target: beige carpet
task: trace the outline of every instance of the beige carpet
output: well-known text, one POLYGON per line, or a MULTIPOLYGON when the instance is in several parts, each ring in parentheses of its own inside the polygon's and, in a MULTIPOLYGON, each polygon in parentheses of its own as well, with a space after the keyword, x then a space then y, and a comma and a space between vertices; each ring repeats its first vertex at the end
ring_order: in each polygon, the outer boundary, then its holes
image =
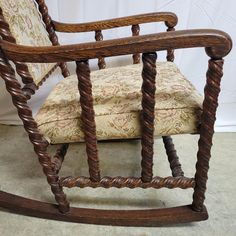
MULTIPOLYGON (((5 236, 12 235, 22 236, 35 235, 88 235, 136 235, 140 236, 155 235, 189 235, 206 236, 236 235, 236 173, 236 133, 217 133, 215 137, 210 170, 206 203, 210 217, 208 221, 168 227, 156 228, 113 227, 59 222, 22 216, 0 211, 0 234, 5 236)), ((22 127, 6 126, 0 126, 0 189, 6 191, 35 199, 52 202, 54 201, 32 148, 22 127)), ((121 209, 138 209, 156 207, 174 206, 191 203, 192 190, 157 190, 151 189, 143 191, 138 189, 132 190, 124 189, 120 190, 114 189, 90 189, 75 189, 66 191, 73 206, 121 209)), ((140 146, 139 140, 127 142, 99 143, 102 171, 102 175, 130 175, 139 176, 140 146)), ((195 167, 197 143, 198 136, 184 135, 173 138, 175 142, 186 176, 193 176, 195 167)), ((84 144, 71 146, 62 171, 62 175, 70 175, 87 174, 86 158, 84 144)), ((155 141, 155 157, 154 170, 156 174, 163 176, 169 176, 170 172, 161 139, 155 141)))

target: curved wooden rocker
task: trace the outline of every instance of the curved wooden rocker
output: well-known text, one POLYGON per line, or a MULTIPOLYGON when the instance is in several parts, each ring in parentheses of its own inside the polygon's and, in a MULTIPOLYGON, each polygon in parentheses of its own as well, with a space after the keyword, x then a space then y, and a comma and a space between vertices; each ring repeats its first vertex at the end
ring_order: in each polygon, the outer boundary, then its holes
POLYGON ((0 207, 21 214, 43 218, 74 222, 97 224, 136 226, 156 226, 205 220, 209 217, 204 204, 207 178, 216 111, 223 66, 223 59, 231 50, 232 42, 229 36, 224 32, 215 30, 195 30, 173 31, 178 18, 172 13, 157 13, 84 24, 65 24, 53 21, 48 14, 47 8, 43 0, 37 0, 38 6, 53 46, 42 46, 36 47, 17 45, 15 40, 10 31, 9 24, 5 21, 1 7, 0 16, 0 34, 2 38, 0 42, 1 49, 0 58, 0 75, 5 81, 8 92, 11 94, 13 102, 28 134, 58 205, 28 199, 0 191, 0 207), (143 96, 142 105, 142 164, 141 178, 129 177, 101 177, 97 152, 97 143, 90 75, 88 60, 98 58, 100 70, 105 67, 105 57, 133 54, 134 63, 140 63, 139 53, 143 53, 143 70, 142 75, 143 81, 142 92, 143 96), (180 164, 171 137, 165 135, 163 139, 173 176, 164 178, 158 177, 153 177, 153 158, 155 86, 157 51, 168 50, 167 60, 174 61, 174 49, 204 47, 210 58, 202 114, 200 131, 199 148, 197 156, 196 173, 194 178, 185 177, 180 164), (61 67, 64 78, 69 75, 65 62, 76 61, 77 65, 78 87, 81 97, 80 102, 82 110, 81 118, 84 126, 85 141, 87 150, 89 171, 90 177, 59 177, 59 172, 69 145, 67 143, 60 145, 55 156, 51 158, 47 152, 48 143, 40 133, 27 102, 43 82, 57 66, 61 67), (172 208, 145 210, 101 210, 70 207, 66 197, 63 191, 63 187, 73 187, 134 188, 138 187, 143 188, 194 188, 193 201, 191 205, 172 208), (94 31, 97 42, 63 46, 59 45, 55 31, 66 32, 77 32, 94 31), (35 84, 25 63, 58 63, 39 84, 35 84), (131 25, 133 37, 104 41, 100 30, 131 25), (139 24, 153 21, 165 21, 169 32, 149 35, 139 36, 139 24), (13 61, 16 65, 16 70, 21 76, 25 85, 22 89, 16 78, 14 70, 8 60, 13 61))
POLYGON ((158 226, 169 225, 179 223, 185 223, 195 221, 200 221, 208 219, 208 215, 205 206, 201 212, 197 212, 192 210, 191 205, 172 208, 159 209, 143 210, 104 210, 81 208, 75 208, 71 207, 69 212, 65 214, 59 213, 57 205, 42 202, 21 197, 0 191, 0 206, 13 212, 21 214, 40 218, 57 220, 62 221, 79 223, 96 224, 108 225, 123 226, 158 226))

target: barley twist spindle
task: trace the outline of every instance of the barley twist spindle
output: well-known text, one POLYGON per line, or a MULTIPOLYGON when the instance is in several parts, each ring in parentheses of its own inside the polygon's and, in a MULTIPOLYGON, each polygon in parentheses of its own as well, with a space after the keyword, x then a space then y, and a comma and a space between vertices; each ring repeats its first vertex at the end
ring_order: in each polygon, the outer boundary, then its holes
MULTIPOLYGON (((49 14, 48 9, 46 5, 44 0, 36 0, 36 1, 38 4, 39 10, 42 16, 42 19, 46 27, 46 29, 49 35, 49 37, 51 41, 54 46, 59 45, 58 37, 57 36, 55 32, 54 27, 52 23, 52 20, 49 14)), ((67 67, 66 63, 59 63, 59 65, 61 69, 63 76, 66 77, 70 76, 70 73, 67 67)))
POLYGON ((141 174, 143 182, 151 182, 153 175, 153 169, 152 171, 153 163, 153 159, 154 129, 154 120, 155 98, 155 93, 156 89, 155 85, 156 75, 156 67, 157 53, 143 53, 143 67, 142 76, 143 80, 142 89, 142 115, 141 119, 142 129, 142 137, 141 141, 142 147, 142 160, 141 164, 142 168, 142 172, 141 174))
POLYGON ((48 146, 48 142, 44 140, 42 136, 39 132, 37 128, 37 124, 32 116, 32 112, 27 104, 27 100, 26 96, 22 92, 21 87, 19 83, 16 79, 14 70, 9 63, 2 52, 0 54, 0 76, 5 80, 6 87, 12 98, 13 103, 17 109, 19 115, 29 136, 30 141, 33 143, 35 151, 38 156, 39 161, 47 178, 47 180, 50 185, 55 198, 59 205, 59 210, 62 212, 67 212, 69 209, 69 204, 66 199, 66 195, 64 193, 62 188, 59 183, 59 177, 53 169, 50 157, 46 151, 48 146))
POLYGON ((90 76, 90 70, 89 66, 88 61, 77 61, 77 73, 79 84, 78 86, 80 94, 80 103, 82 111, 81 115, 82 125, 82 129, 84 133, 85 138, 86 148, 88 159, 89 171, 91 180, 95 182, 100 180, 100 174, 98 154, 97 146, 96 129, 95 118, 95 114, 93 106, 92 87, 90 76))
POLYGON ((206 185, 208 177, 209 161, 211 156, 211 152, 212 140, 214 132, 214 125, 216 117, 216 111, 218 104, 218 96, 220 92, 220 85, 221 79, 223 75, 223 60, 214 60, 209 60, 209 65, 207 75, 207 83, 205 89, 205 98, 203 104, 203 111, 201 120, 200 137, 198 144, 199 148, 197 155, 196 173, 195 176, 196 185, 194 190, 192 208, 196 211, 203 211, 203 205, 205 198, 206 185))
POLYGON ((183 189, 192 188, 195 186, 195 181, 193 178, 179 177, 168 177, 164 178, 158 177, 154 177, 151 181, 151 182, 144 183, 141 179, 142 178, 128 177, 120 177, 122 176, 114 177, 104 177, 98 182, 94 182, 90 179, 86 177, 81 176, 79 177, 69 177, 61 178, 61 182, 60 180, 62 186, 70 188, 77 187, 83 188, 88 187, 96 188, 98 187, 109 188, 113 187, 118 188, 128 188, 132 189, 137 187, 146 189, 147 188, 153 188, 157 189, 165 187, 170 189, 175 188, 179 188, 183 189))
MULTIPOLYGON (((98 60, 98 65, 99 69, 105 69, 106 67, 106 63, 104 58, 103 57, 99 57, 98 60)), ((102 32, 101 30, 97 30, 96 32, 95 30, 95 37, 96 41, 103 41, 103 37, 102 32)))
MULTIPOLYGON (((167 52, 167 59, 166 57, 167 61, 174 62, 174 57, 175 59, 174 54, 174 50, 172 49, 168 49, 167 52)), ((167 32, 175 31, 175 29, 176 28, 172 27, 169 26, 167 30, 167 32)))
POLYGON ((179 176, 184 176, 184 173, 181 167, 181 165, 179 161, 179 156, 178 158, 177 153, 176 151, 171 137, 169 136, 165 136, 164 135, 163 140, 165 147, 168 158, 169 164, 170 162, 170 167, 172 171, 172 176, 176 177, 179 176))
MULTIPOLYGON (((2 10, 0 7, 0 36, 5 40, 12 43, 16 43, 16 39, 11 35, 9 24, 5 21, 2 10)), ((22 78, 22 82, 25 84, 31 84, 32 86, 35 85, 32 77, 29 72, 28 67, 26 64, 19 62, 14 62, 16 66, 16 70, 20 77, 22 78)))
POLYGON ((59 173, 60 170, 66 154, 69 146, 69 144, 63 144, 57 149, 56 153, 53 158, 52 162, 54 166, 54 171, 55 169, 56 173, 59 173))
MULTIPOLYGON (((132 36, 139 36, 140 32, 140 27, 137 23, 137 25, 132 25, 132 29, 131 27, 132 32, 132 36)), ((133 57, 133 64, 139 64, 140 62, 140 54, 138 53, 136 54, 134 54, 133 57)))

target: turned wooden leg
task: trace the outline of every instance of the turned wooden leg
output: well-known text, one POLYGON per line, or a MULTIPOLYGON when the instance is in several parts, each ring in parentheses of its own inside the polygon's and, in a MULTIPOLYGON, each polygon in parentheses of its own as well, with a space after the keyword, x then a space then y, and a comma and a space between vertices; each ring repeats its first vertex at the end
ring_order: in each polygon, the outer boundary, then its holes
POLYGON ((207 83, 205 89, 205 98, 203 104, 203 111, 201 120, 200 137, 198 144, 199 148, 197 155, 196 173, 195 176, 196 183, 194 191, 193 198, 192 208, 196 211, 203 211, 203 205, 205 198, 206 185, 208 177, 209 161, 211 156, 211 152, 212 140, 214 132, 214 125, 216 117, 216 111, 218 104, 218 96, 220 92, 220 85, 221 79, 223 75, 223 60, 215 60, 211 59, 209 62, 209 66, 207 74, 207 83))
POLYGON ((172 138, 169 136, 162 136, 165 147, 167 156, 168 156, 168 160, 170 164, 170 167, 172 172, 172 176, 175 177, 180 176, 184 176, 184 173, 181 167, 181 165, 179 161, 179 158, 175 149, 172 138))

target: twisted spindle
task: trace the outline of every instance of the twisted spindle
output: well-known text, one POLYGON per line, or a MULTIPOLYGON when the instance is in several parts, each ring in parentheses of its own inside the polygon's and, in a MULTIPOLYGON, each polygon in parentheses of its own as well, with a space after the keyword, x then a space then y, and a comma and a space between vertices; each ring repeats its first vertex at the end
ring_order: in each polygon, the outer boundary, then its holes
MULTIPOLYGON (((132 29, 131 27, 132 32, 132 36, 139 36, 140 32, 140 27, 137 23, 137 25, 132 25, 132 29)), ((133 54, 133 64, 139 64, 140 62, 140 55, 138 52, 137 54, 133 54)))
MULTIPOLYGON (((25 84, 29 84, 31 87, 36 86, 33 80, 33 78, 29 72, 28 67, 26 64, 19 62, 14 62, 16 66, 16 70, 19 75, 22 79, 22 82, 25 84)), ((16 43, 16 40, 11 33, 9 25, 5 20, 4 18, 2 9, 0 7, 0 36, 5 40, 12 43, 16 43)))
MULTIPOLYGON (((42 16, 42 19, 46 27, 46 29, 49 35, 49 37, 51 41, 53 46, 59 45, 58 37, 57 36, 55 32, 51 17, 50 17, 47 6, 46 5, 44 0, 36 0, 37 4, 38 2, 38 7, 40 12, 42 16)), ((63 76, 66 77, 70 76, 70 73, 67 67, 66 63, 59 63, 59 65, 61 69, 63 76)))
POLYGON ((197 155, 196 173, 195 176, 196 185, 194 190, 192 208, 196 211, 202 211, 204 206, 203 206, 205 198, 206 185, 208 177, 209 161, 211 156, 211 152, 212 140, 214 132, 214 125, 216 118, 216 111, 218 104, 218 98, 220 91, 220 85, 221 79, 223 75, 223 60, 214 60, 209 60, 209 65, 207 75, 207 81, 205 89, 205 98, 203 104, 203 111, 201 119, 200 138, 198 143, 199 149, 197 155))
POLYGON ((32 95, 34 95, 36 91, 39 87, 40 86, 44 83, 49 76, 57 69, 58 65, 58 64, 54 66, 44 77, 37 85, 34 83, 26 84, 22 89, 22 90, 24 94, 27 98, 28 100, 30 99, 32 95))
POLYGON ((90 180, 90 179, 86 177, 81 176, 76 178, 70 177, 61 178, 61 185, 68 188, 77 187, 83 188, 87 187, 98 188, 96 187, 109 188, 113 187, 118 188, 128 188, 132 189, 137 187, 146 189, 147 188, 153 188, 157 189, 162 188, 170 188, 168 189, 177 188, 185 189, 189 188, 193 188, 195 184, 195 182, 193 178, 180 177, 173 178, 175 177, 168 177, 164 178, 158 177, 154 177, 151 181, 151 182, 144 183, 141 179, 142 178, 128 177, 129 178, 123 177, 104 177, 98 182, 94 182, 90 180))
POLYGON ((153 159, 154 129, 154 120, 155 98, 155 93, 156 89, 155 85, 156 73, 156 67, 157 53, 144 53, 142 58, 143 60, 143 67, 142 76, 143 80, 142 89, 142 116, 141 120, 142 124, 142 136, 141 140, 142 148, 141 155, 142 153, 142 163, 141 161, 142 170, 141 174, 143 182, 151 182, 153 175, 153 169, 152 171, 153 163, 153 159))
MULTIPOLYGON (((38 88, 53 72, 57 67, 59 65, 53 66, 55 67, 51 70, 49 72, 40 82, 40 83, 36 85, 32 76, 29 71, 27 64, 19 62, 15 62, 14 60, 14 64, 16 65, 16 70, 19 75, 22 79, 22 81, 25 85, 22 89, 23 92, 27 98, 28 99, 30 99, 33 94, 35 94, 35 93, 38 88)), ((16 40, 11 33, 10 30, 9 24, 5 21, 2 10, 0 7, 0 34, 3 39, 7 41, 12 43, 16 43, 16 40)))
MULTIPOLYGON (((167 61, 174 62, 175 57, 174 54, 174 50, 172 49, 168 49, 167 52, 167 59, 166 57, 167 61)), ((175 31, 175 28, 170 26, 168 26, 167 32, 175 31)))
POLYGON ((66 154, 69 146, 69 144, 62 144, 57 150, 52 161, 52 162, 54 166, 54 170, 57 172, 55 173, 59 173, 60 170, 66 154))
POLYGON ((90 70, 89 66, 88 61, 77 61, 77 73, 79 84, 78 86, 80 94, 80 103, 82 111, 81 115, 82 125, 82 129, 84 133, 87 153, 90 177, 91 181, 95 182, 100 181, 100 174, 98 154, 97 146, 96 129, 95 118, 95 114, 93 106, 92 87, 90 76, 90 70))
POLYGON ((170 162, 170 167, 172 171, 172 176, 175 177, 180 176, 184 176, 184 173, 181 167, 181 165, 179 161, 179 156, 178 158, 177 153, 174 146, 172 138, 169 136, 165 136, 164 135, 163 140, 165 147, 168 158, 169 164, 170 162))
MULTIPOLYGON (((99 57, 98 60, 98 65, 99 69, 105 69, 106 67, 106 63, 104 58, 103 57, 99 57)), ((101 30, 97 30, 96 32, 95 30, 95 37, 96 41, 103 41, 103 37, 102 32, 101 30)))
MULTIPOLYGON (((170 165, 170 166, 172 173, 173 176, 183 176, 184 174, 183 169, 182 171, 181 165, 179 161, 179 158, 175 149, 172 138, 169 136, 165 136, 167 137, 163 137, 163 140, 170 165)), ((174 56, 174 50, 172 49, 168 49, 167 52, 167 61, 174 62, 175 57, 174 56)), ((175 29, 172 25, 167 22, 166 23, 165 23, 167 27, 168 27, 167 32, 175 31, 175 29)))
POLYGON ((64 213, 69 211, 69 204, 66 199, 66 195, 64 193, 62 188, 59 183, 59 178, 53 168, 50 157, 47 152, 48 142, 44 140, 42 136, 39 132, 37 128, 37 124, 33 118, 31 109, 27 106, 27 99, 21 90, 21 86, 16 79, 14 70, 8 61, 4 56, 1 50, 0 55, 0 76, 5 80, 6 87, 12 98, 13 103, 17 109, 19 115, 29 136, 30 141, 33 143, 35 152, 38 156, 39 161, 47 178, 47 180, 50 185, 55 198, 59 205, 59 210, 64 213))

